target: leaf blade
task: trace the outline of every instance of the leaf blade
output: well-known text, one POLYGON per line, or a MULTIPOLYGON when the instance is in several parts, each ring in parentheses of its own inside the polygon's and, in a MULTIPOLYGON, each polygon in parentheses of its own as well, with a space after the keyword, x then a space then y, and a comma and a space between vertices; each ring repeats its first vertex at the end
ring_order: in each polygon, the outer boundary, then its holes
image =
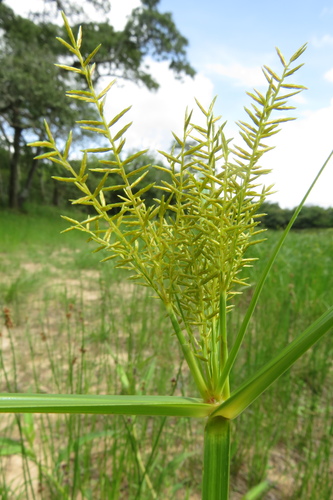
POLYGON ((55 395, 43 394, 8 394, 0 394, 0 413, 68 413, 113 414, 140 415, 184 416, 191 417, 205 417, 209 415, 214 407, 212 404, 203 403, 201 399, 170 396, 121 396, 99 395, 65 395, 59 394, 55 395))
POLYGON ((333 327, 333 306, 327 311, 275 357, 232 394, 230 398, 221 404, 218 409, 213 412, 214 416, 220 415, 226 418, 234 419, 241 413, 253 402, 274 382, 287 370, 309 349, 324 335, 333 327))

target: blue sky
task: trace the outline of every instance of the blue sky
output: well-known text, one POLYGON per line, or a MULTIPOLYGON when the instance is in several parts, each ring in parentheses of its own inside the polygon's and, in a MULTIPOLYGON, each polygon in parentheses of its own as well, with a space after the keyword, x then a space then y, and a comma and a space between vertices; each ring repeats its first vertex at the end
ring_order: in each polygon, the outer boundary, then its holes
MULTIPOLYGON (((175 80, 166 63, 157 63, 148 59, 152 72, 161 85, 158 93, 152 93, 132 83, 119 81, 110 94, 107 108, 110 114, 117 112, 130 104, 134 105, 128 117, 135 122, 128 132, 128 144, 134 147, 168 150, 172 139, 171 130, 180 133, 186 106, 193 108, 195 96, 206 106, 217 95, 216 114, 223 115, 223 120, 228 120, 227 136, 237 138, 238 132, 234 122, 247 117, 242 107, 250 102, 245 92, 255 87, 261 91, 265 91, 265 82, 260 69, 263 63, 280 72, 281 67, 273 47, 278 46, 288 59, 303 43, 308 43, 308 48, 300 61, 306 64, 295 76, 293 83, 301 83, 309 88, 290 102, 298 108, 292 113, 298 121, 287 123, 280 134, 274 137, 270 144, 277 146, 262 162, 265 167, 272 168, 273 172, 264 183, 274 183, 278 192, 270 198, 284 206, 293 207, 298 203, 315 175, 333 147, 333 0, 282 0, 278 2, 248 1, 231 1, 161 0, 160 11, 171 11, 178 28, 189 41, 188 58, 197 72, 195 79, 185 78, 182 83, 175 80)), ((333 160, 309 199, 309 203, 333 207, 333 160)), ((139 0, 112 0, 111 22, 120 29, 131 9, 140 4, 139 0)), ((22 15, 30 7, 42 8, 43 0, 5 0, 9 5, 22 15)))
MULTIPOLYGON (((230 87, 231 79, 225 75, 218 76, 210 67, 217 64, 228 66, 236 63, 250 70, 265 64, 280 67, 274 52, 274 47, 278 46, 287 57, 303 44, 308 42, 308 49, 302 61, 307 63, 297 77, 301 81, 310 88, 306 97, 308 108, 315 109, 331 100, 333 88, 333 74, 330 81, 323 76, 333 67, 333 2, 313 1, 281 0, 277 3, 257 1, 241 1, 227 2, 214 0, 205 2, 161 0, 161 10, 170 10, 181 31, 189 40, 189 58, 198 71, 203 72, 213 80, 219 95, 224 96, 224 89, 228 89, 227 96, 235 105, 240 107, 239 88, 246 87, 246 82, 234 81, 235 88, 230 87)), ((230 100, 225 105, 231 109, 230 100)))

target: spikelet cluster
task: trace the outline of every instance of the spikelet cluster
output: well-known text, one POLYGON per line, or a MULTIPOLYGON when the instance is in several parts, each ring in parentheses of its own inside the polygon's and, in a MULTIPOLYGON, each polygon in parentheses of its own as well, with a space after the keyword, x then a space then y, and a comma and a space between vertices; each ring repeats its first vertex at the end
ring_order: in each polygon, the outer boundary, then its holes
POLYGON ((302 86, 286 83, 286 79, 301 67, 292 65, 304 51, 306 46, 301 47, 287 63, 279 50, 278 55, 282 64, 281 77, 267 67, 262 68, 269 85, 265 95, 256 90, 249 94, 252 101, 251 108, 245 108, 250 122, 238 122, 242 144, 238 146, 225 136, 225 123, 220 124, 220 117, 214 117, 214 100, 207 110, 197 101, 205 122, 204 126, 193 123, 192 113, 186 113, 183 136, 174 135, 175 146, 171 153, 161 152, 169 165, 164 167, 145 165, 135 170, 129 168, 132 162, 144 154, 146 150, 127 156, 124 151, 125 135, 131 123, 119 128, 119 120, 124 117, 130 108, 126 108, 110 120, 106 119, 104 112, 105 98, 115 81, 110 83, 102 92, 96 93, 93 83, 94 66, 91 62, 99 47, 85 59, 80 52, 82 37, 81 29, 76 39, 64 16, 70 43, 59 39, 78 60, 81 67, 58 65, 63 69, 80 74, 87 81, 87 90, 69 90, 68 97, 95 105, 99 116, 98 120, 84 119, 77 122, 82 128, 95 133, 105 140, 105 146, 85 149, 79 171, 75 171, 68 159, 72 138, 71 133, 63 151, 59 150, 47 123, 46 128, 48 140, 31 144, 49 148, 48 152, 38 156, 62 165, 67 175, 63 177, 55 177, 58 181, 74 183, 81 194, 72 204, 93 206, 97 215, 78 221, 65 216, 70 225, 68 230, 75 229, 85 232, 89 238, 97 243, 97 250, 105 249, 110 254, 103 260, 114 260, 115 266, 131 270, 131 279, 149 287, 170 307, 187 333, 189 342, 196 355, 203 357, 213 348, 209 344, 214 326, 218 320, 221 294, 225 294, 229 308, 233 295, 246 285, 246 279, 241 272, 244 267, 251 265, 252 260, 245 256, 246 248, 261 240, 256 236, 262 231, 258 228, 260 207, 272 187, 261 187, 261 179, 268 171, 260 166, 261 156, 272 148, 265 144, 265 140, 278 132, 281 123, 293 119, 289 117, 276 117, 276 111, 282 113, 294 108, 287 104, 287 99, 303 90, 302 86), (147 208, 142 195, 154 185, 143 182, 150 168, 163 169, 170 178, 159 187, 164 193, 154 206, 147 208), (90 169, 102 175, 96 189, 90 190, 87 155, 91 153, 111 153, 112 160, 101 159, 99 168, 90 169), (108 194, 112 191, 121 192, 116 203, 108 203, 108 194), (116 182, 108 182, 111 176, 116 182))

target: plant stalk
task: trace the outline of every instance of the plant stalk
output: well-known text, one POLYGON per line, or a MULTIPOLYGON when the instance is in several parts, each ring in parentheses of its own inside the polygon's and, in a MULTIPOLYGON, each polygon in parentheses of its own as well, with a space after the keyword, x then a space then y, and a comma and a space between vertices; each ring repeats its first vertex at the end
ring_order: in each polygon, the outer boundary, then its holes
POLYGON ((222 417, 214 417, 209 419, 205 427, 204 440, 204 464, 203 481, 202 500, 229 500, 229 494, 230 460, 230 420, 222 417))
POLYGON ((170 304, 167 304, 166 307, 168 314, 170 318, 176 335, 180 344, 183 354, 188 365, 194 380, 199 391, 204 401, 209 401, 209 393, 206 382, 200 369, 200 366, 183 334, 182 330, 174 313, 170 304))
MULTIPOLYGON (((226 365, 228 357, 227 334, 227 295, 225 291, 223 291, 220 296, 220 316, 219 320, 220 334, 221 358, 223 368, 226 365)), ((224 400, 229 399, 230 395, 229 374, 226 379, 223 387, 223 391, 222 395, 224 400)))

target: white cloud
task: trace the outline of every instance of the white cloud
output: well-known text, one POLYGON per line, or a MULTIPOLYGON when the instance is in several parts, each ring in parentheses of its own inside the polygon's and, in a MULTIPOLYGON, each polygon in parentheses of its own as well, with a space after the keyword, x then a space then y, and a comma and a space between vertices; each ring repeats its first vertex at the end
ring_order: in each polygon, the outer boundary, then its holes
POLYGON ((313 37, 311 41, 311 42, 316 48, 320 48, 333 45, 333 36, 329 34, 326 34, 319 38, 317 37, 313 37))
MULTIPOLYGON (((127 18, 134 8, 138 8, 141 4, 140 0, 112 0, 111 5, 111 10, 107 17, 111 25, 117 30, 122 30, 125 26, 127 18)), ((89 21, 104 21, 103 16, 100 11, 96 11, 92 5, 88 4, 84 6, 85 12, 87 12, 89 16, 89 21)))
POLYGON ((120 30, 124 28, 126 21, 127 17, 131 12, 135 8, 139 7, 141 4, 140 0, 112 0, 111 7, 111 12, 109 15, 110 23, 116 28, 114 29, 120 30))
MULTIPOLYGON (((127 17, 133 9, 141 5, 140 0, 112 0, 111 12, 107 15, 110 22, 117 30, 121 30, 125 25, 127 17)), ((22 16, 27 16, 31 12, 36 12, 43 13, 45 6, 44 0, 6 0, 6 4, 14 10, 18 14, 22 16)), ((95 9, 90 4, 86 4, 84 1, 82 3, 85 11, 90 21, 103 21, 103 14, 95 9)), ((60 14, 52 21, 62 24, 62 20, 60 14)), ((66 14, 69 15, 68 11, 66 14)))
POLYGON ((259 86, 265 84, 266 80, 264 76, 260 67, 256 66, 251 67, 236 63, 226 64, 228 65, 216 63, 207 65, 207 70, 221 76, 229 78, 235 81, 235 85, 240 86, 250 87, 259 86))
POLYGON ((150 60, 149 64, 153 75, 161 85, 157 92, 153 92, 129 82, 121 82, 110 91, 106 106, 106 111, 110 118, 132 103, 132 108, 126 115, 122 120, 122 125, 133 120, 133 124, 126 134, 128 148, 138 148, 142 149, 151 148, 152 150, 161 149, 168 151, 173 140, 172 131, 181 136, 182 134, 185 111, 187 106, 191 109, 196 106, 194 100, 195 96, 205 107, 209 105, 213 97, 213 84, 208 78, 199 73, 193 78, 185 77, 183 83, 175 79, 173 73, 169 70, 167 62, 157 63, 150 60))
POLYGON ((298 105, 307 103, 308 102, 306 98, 305 99, 303 92, 292 97, 291 100, 293 101, 292 104, 298 104, 298 105))
POLYGON ((321 17, 326 17, 328 15, 333 15, 333 7, 324 7, 321 12, 321 17))
MULTIPOLYGON (((262 163, 273 170, 268 183, 274 182, 277 193, 272 196, 272 201, 278 201, 282 206, 293 207, 299 203, 322 165, 333 148, 333 99, 329 106, 315 111, 307 112, 302 118, 286 124, 280 133, 272 139, 272 145, 277 144, 276 149, 269 153, 262 163)), ((325 206, 333 206, 333 159, 329 164, 308 199, 307 203, 325 206)))
POLYGON ((333 68, 331 69, 324 74, 324 78, 330 82, 333 82, 333 68))
POLYGON ((30 11, 43 11, 43 7, 44 3, 40 0, 29 0, 29 3, 25 0, 6 0, 6 4, 11 8, 18 14, 22 16, 27 16, 30 11))

